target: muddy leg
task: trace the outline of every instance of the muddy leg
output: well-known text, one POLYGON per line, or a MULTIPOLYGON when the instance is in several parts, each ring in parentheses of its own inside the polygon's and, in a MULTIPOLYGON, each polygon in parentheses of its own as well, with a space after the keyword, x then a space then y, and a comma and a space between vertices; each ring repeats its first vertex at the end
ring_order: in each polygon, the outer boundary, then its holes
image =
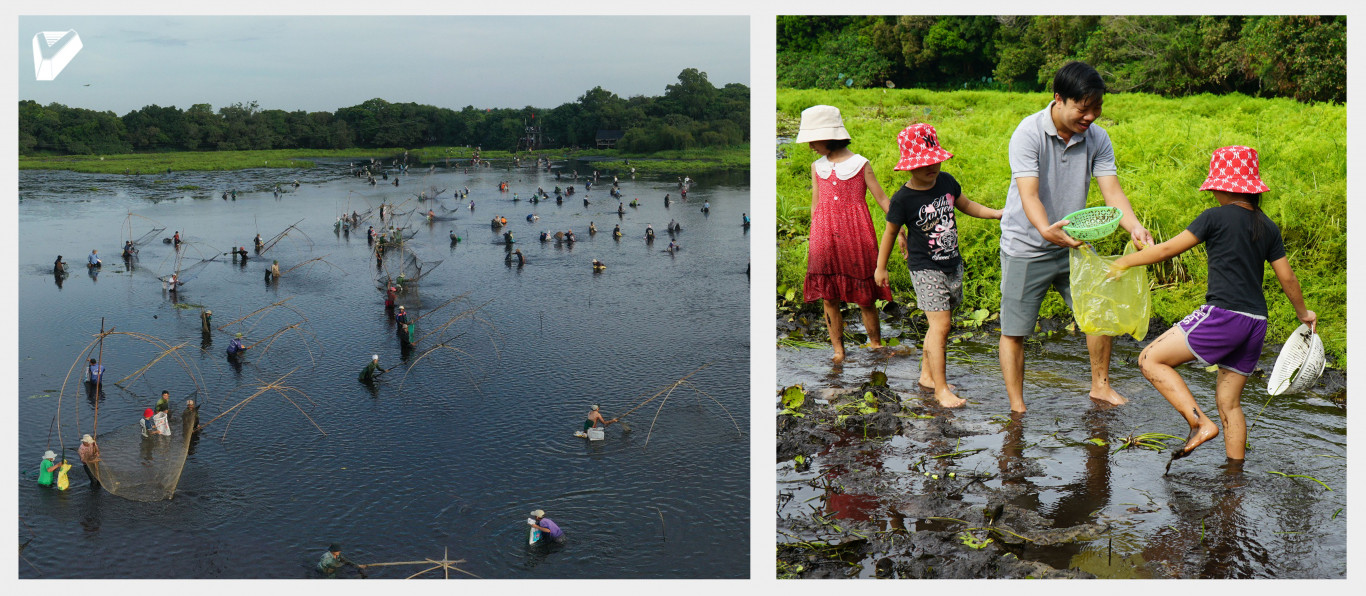
POLYGON ((999 344, 999 359, 1004 383, 1008 395, 1011 411, 1021 413, 1027 411, 1023 400, 1023 382, 1024 370, 1023 347, 1023 336, 1010 336, 1002 334, 999 344))
POLYGON ((845 357, 843 341, 843 318, 840 308, 841 304, 823 298, 822 303, 829 336, 834 352, 832 360, 836 364, 842 363, 845 357))
POLYGON ((1173 453, 1173 460, 1188 455, 1194 448, 1220 434, 1218 428, 1200 409, 1187 385, 1173 367, 1196 359, 1184 342, 1184 335, 1178 327, 1173 327, 1147 346, 1139 356, 1139 365, 1144 375, 1150 382, 1186 420, 1191 430, 1182 449, 1173 453))
POLYGON ((935 397, 941 407, 952 408, 962 406, 967 402, 955 395, 953 386, 948 384, 946 378, 946 344, 951 325, 951 313, 947 311, 931 311, 926 313, 929 323, 929 328, 925 336, 922 358, 921 384, 926 385, 926 372, 928 372, 930 384, 935 390, 935 397))
POLYGON ((873 301, 865 305, 860 305, 861 316, 869 339, 869 346, 876 349, 882 347, 880 331, 880 321, 878 311, 873 301))
POLYGON ((1123 405, 1128 401, 1110 386, 1108 375, 1112 349, 1113 337, 1087 335, 1087 345, 1090 361, 1092 381, 1089 395, 1093 399, 1114 405, 1123 405))
POLYGON ((1245 418, 1241 406, 1241 396, 1247 377, 1229 370, 1221 368, 1218 372, 1216 388, 1216 401, 1223 429, 1227 457, 1232 460, 1244 460, 1247 434, 1245 418))
MULTIPOLYGON (((930 365, 931 359, 924 352, 931 344, 931 338, 935 337, 940 350, 939 354, 944 354, 944 350, 947 344, 947 337, 951 329, 951 312, 944 311, 949 317, 942 328, 942 334, 936 336, 934 316, 932 312, 927 312, 927 317, 930 321, 930 327, 925 337, 925 347, 922 351, 919 381, 920 386, 927 389, 935 389, 939 386, 933 378, 930 365)), ((950 393, 956 393, 956 386, 950 383, 946 385, 950 393)))

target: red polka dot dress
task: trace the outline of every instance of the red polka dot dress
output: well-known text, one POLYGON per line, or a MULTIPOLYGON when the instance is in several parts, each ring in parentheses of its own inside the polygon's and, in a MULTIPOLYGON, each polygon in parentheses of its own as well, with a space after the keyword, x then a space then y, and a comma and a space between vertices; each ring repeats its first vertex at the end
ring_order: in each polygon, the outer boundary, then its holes
POLYGON ((813 211, 809 237, 808 266, 803 292, 805 301, 826 300, 870 305, 875 299, 891 300, 891 289, 875 285, 873 279, 878 257, 878 241, 866 200, 867 189, 864 177, 869 160, 859 155, 855 155, 837 164, 823 157, 813 164, 817 180, 818 201, 813 211))

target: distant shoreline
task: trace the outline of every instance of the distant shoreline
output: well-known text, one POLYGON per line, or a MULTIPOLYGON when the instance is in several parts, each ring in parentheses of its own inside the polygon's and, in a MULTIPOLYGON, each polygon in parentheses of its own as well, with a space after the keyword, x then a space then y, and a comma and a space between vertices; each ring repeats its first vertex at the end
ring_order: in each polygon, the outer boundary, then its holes
MULTIPOLYGON (((467 162, 474 157, 475 149, 467 147, 428 147, 419 149, 387 148, 250 150, 244 151, 186 151, 101 155, 25 156, 19 158, 19 169, 62 170, 86 173, 141 175, 163 174, 167 171, 220 171, 262 168, 306 169, 317 166, 314 160, 374 159, 389 163, 407 153, 410 166, 420 163, 424 166, 452 162, 467 162)), ((478 156, 485 160, 504 161, 516 159, 531 163, 542 157, 554 160, 576 159, 592 157, 602 159, 605 166, 624 171, 636 166, 638 172, 654 174, 676 172, 691 174, 727 171, 747 171, 749 167, 749 144, 736 146, 663 151, 641 154, 599 149, 549 149, 533 152, 481 151, 478 156), (631 160, 644 160, 628 165, 631 160)))

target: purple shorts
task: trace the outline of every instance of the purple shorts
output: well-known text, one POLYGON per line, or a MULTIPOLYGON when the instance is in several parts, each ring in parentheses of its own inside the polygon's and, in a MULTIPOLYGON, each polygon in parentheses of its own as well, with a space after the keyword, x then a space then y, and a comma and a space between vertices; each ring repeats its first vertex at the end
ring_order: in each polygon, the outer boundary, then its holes
POLYGON ((1245 376, 1251 375, 1256 366, 1262 350, 1267 323, 1264 317, 1233 311, 1206 304, 1197 309, 1177 324, 1185 334, 1186 344, 1196 358, 1205 366, 1216 365, 1245 376))

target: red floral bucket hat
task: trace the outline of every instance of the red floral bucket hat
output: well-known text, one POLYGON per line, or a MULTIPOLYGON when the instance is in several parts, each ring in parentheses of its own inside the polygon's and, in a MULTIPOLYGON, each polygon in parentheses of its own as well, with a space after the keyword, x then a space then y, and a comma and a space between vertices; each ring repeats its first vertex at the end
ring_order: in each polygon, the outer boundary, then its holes
POLYGON ((932 125, 925 123, 917 123, 909 126, 899 133, 897 137, 901 158, 893 170, 901 171, 910 170, 946 161, 954 156, 940 147, 936 130, 932 125))
POLYGON ((1228 146, 1217 149, 1213 152, 1210 164, 1209 174, 1199 190, 1218 190, 1228 192, 1252 194, 1266 192, 1270 189, 1260 180, 1258 156, 1256 150, 1246 146, 1228 146))

